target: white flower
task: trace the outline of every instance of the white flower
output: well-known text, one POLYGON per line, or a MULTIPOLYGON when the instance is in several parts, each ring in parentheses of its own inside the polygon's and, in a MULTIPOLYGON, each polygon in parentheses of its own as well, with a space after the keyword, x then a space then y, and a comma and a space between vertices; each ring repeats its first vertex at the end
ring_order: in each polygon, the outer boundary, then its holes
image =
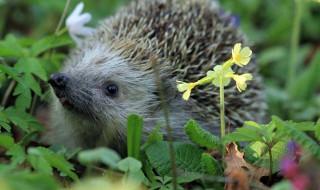
POLYGON ((82 37, 90 35, 92 32, 93 34, 94 29, 91 27, 84 26, 84 24, 88 23, 91 19, 91 14, 89 13, 85 13, 81 14, 82 10, 83 10, 84 4, 83 2, 80 2, 75 8, 66 20, 66 24, 69 34, 74 41, 79 45, 80 41, 80 37, 82 37))

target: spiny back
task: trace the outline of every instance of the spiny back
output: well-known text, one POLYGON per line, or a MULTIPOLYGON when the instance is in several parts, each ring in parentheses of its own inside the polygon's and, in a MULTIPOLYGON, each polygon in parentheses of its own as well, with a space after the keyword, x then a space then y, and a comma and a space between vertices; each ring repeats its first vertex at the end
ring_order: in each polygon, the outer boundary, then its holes
MULTIPOLYGON (((95 40, 109 43, 110 49, 120 52, 121 56, 129 61, 135 67, 148 73, 152 72, 152 57, 156 55, 158 66, 162 75, 162 80, 168 80, 175 81, 176 79, 188 82, 196 81, 205 76, 207 71, 213 69, 214 66, 222 63, 231 57, 231 50, 235 43, 239 43, 246 44, 246 40, 232 21, 232 17, 227 13, 223 11, 211 1, 207 0, 192 0, 188 1, 180 0, 173 0, 171 4, 158 0, 153 1, 147 0, 140 0, 121 10, 113 17, 104 20, 97 32, 91 39, 87 40, 87 45, 91 45, 95 40)), ((248 88, 245 92, 239 93, 234 84, 229 85, 225 90, 225 98, 227 122, 236 127, 245 120, 254 120, 259 122, 264 115, 265 105, 261 88, 261 80, 257 73, 257 67, 255 63, 251 63, 243 68, 236 67, 234 70, 238 73, 245 73, 249 72, 253 74, 254 80, 248 84, 248 88)), ((189 102, 193 111, 199 113, 204 119, 211 120, 219 120, 219 89, 210 85, 197 87, 192 93, 189 102)))

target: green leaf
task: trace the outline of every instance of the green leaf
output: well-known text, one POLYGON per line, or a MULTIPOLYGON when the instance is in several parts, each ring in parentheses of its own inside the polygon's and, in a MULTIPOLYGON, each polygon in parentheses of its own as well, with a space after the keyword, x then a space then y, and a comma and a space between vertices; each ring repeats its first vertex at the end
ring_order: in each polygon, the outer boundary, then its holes
POLYGON ((34 170, 40 173, 45 175, 49 175, 51 176, 53 175, 52 168, 50 164, 44 157, 40 156, 37 154, 35 154, 34 156, 33 151, 29 151, 29 154, 27 158, 28 161, 31 165, 34 170))
POLYGON ((292 139, 302 146, 309 150, 311 154, 313 154, 315 158, 319 161, 320 161, 320 146, 311 138, 305 133, 300 131, 300 130, 290 125, 286 122, 275 116, 272 116, 272 119, 275 123, 277 127, 285 129, 292 139))
POLYGON ((11 126, 9 125, 9 121, 6 116, 3 112, 3 110, 0 110, 0 127, 4 128, 7 132, 10 132, 11 130, 11 126))
POLYGON ((203 153, 201 159, 202 168, 202 172, 205 174, 209 174, 215 176, 215 175, 219 175, 223 174, 222 171, 222 169, 218 161, 214 159, 211 155, 207 153, 203 153))
POLYGON ((35 57, 36 56, 37 56, 41 53, 53 48, 54 48, 70 44, 73 42, 70 40, 71 39, 64 36, 60 36, 52 35, 53 36, 48 36, 38 41, 32 45, 31 50, 31 55, 35 57))
POLYGON ((79 162, 85 165, 90 165, 101 162, 102 163, 115 169, 117 168, 117 162, 121 159, 117 152, 116 152, 113 150, 105 147, 102 147, 91 150, 86 150, 82 151, 78 154, 78 158, 79 162))
POLYGON ((12 165, 2 164, 0 164, 0 174, 1 178, 0 189, 2 190, 6 190, 10 189, 15 190, 55 190, 60 189, 58 183, 53 177, 46 175, 44 175, 35 171, 30 172, 26 169, 21 168, 17 169, 16 167, 12 167, 12 165))
POLYGON ((21 73, 31 73, 37 76, 44 81, 47 81, 47 75, 45 70, 41 64, 38 60, 39 59, 33 58, 22 58, 14 65, 14 69, 21 73))
MULTIPOLYGON (((142 165, 140 161, 130 157, 128 157, 122 160, 117 163, 118 169, 126 173, 126 177, 128 177, 128 179, 136 181, 137 182, 142 182, 147 185, 149 186, 151 184, 145 176, 141 169, 142 169, 142 165)), ((123 179, 126 180, 128 180, 127 179, 123 179)))
POLYGON ((189 121, 185 127, 185 130, 190 140, 195 143, 203 147, 205 147, 209 149, 216 149, 220 150, 221 148, 221 141, 219 137, 213 135, 209 132, 200 127, 194 120, 189 120, 189 121))
POLYGON ((36 92, 34 93, 41 97, 42 96, 41 89, 40 85, 31 74, 26 73, 23 77, 23 79, 29 88, 32 89, 33 92, 36 92))
POLYGON ((272 190, 290 190, 295 189, 293 186, 291 181, 287 180, 281 180, 280 182, 273 185, 271 189, 272 190))
POLYGON ((149 141, 147 141, 140 147, 141 148, 139 149, 144 151, 146 148, 147 147, 151 144, 152 144, 163 141, 163 135, 160 131, 160 129, 162 126, 162 122, 159 122, 154 130, 147 136, 148 140, 149 141))
POLYGON ((0 55, 2 56, 6 56, 19 57, 23 56, 24 49, 23 51, 23 49, 19 43, 14 35, 10 34, 8 34, 5 38, 5 40, 1 41, 0 44, 0 55))
POLYGON ((141 170, 142 166, 141 162, 133 158, 129 157, 126 158, 118 162, 117 165, 119 169, 120 170, 124 172, 129 172, 129 171, 133 172, 137 172, 137 171, 141 170))
POLYGON ((0 70, 8 75, 20 84, 25 88, 27 88, 27 86, 23 80, 19 77, 19 72, 14 69, 14 68, 6 66, 7 65, 0 65, 0 70))
POLYGON ((35 131, 31 132, 25 135, 22 140, 17 144, 20 144, 21 146, 25 146, 28 145, 32 138, 39 134, 39 131, 35 131))
POLYGON ((132 114, 133 115, 129 115, 127 121, 127 141, 128 153, 128 157, 132 157, 138 160, 139 160, 140 150, 140 146, 142 130, 142 124, 143 122, 142 117, 132 114))
POLYGON ((148 135, 148 139, 150 143, 154 143, 158 142, 163 141, 163 135, 160 131, 160 129, 162 126, 162 122, 158 122, 156 127, 152 132, 152 133, 148 135))
POLYGON ((233 132, 226 135, 223 140, 224 140, 226 144, 233 141, 263 141, 262 137, 261 136, 261 132, 258 131, 253 129, 254 128, 247 127, 250 125, 245 126, 240 128, 238 128, 233 132))
MULTIPOLYGON (((24 110, 29 109, 31 105, 32 100, 31 93, 30 89, 25 89, 22 93, 17 96, 19 97, 17 97, 15 102, 15 106, 24 110)), ((20 85, 19 83, 18 85, 20 85)))
MULTIPOLYGON (((176 161, 176 167, 180 170, 192 172, 201 172, 202 167, 201 162, 201 155, 204 152, 197 147, 193 145, 180 142, 174 142, 174 150, 176 161)), ((147 147, 146 152, 147 157, 151 166, 156 169, 157 172, 162 176, 171 175, 171 167, 169 146, 168 142, 162 141, 164 142, 159 142, 151 145, 147 147)))
POLYGON ((29 154, 42 157, 52 166, 50 167, 55 167, 58 171, 62 172, 67 175, 74 180, 77 181, 79 180, 77 175, 73 172, 70 170, 73 170, 73 166, 60 155, 55 153, 52 151, 46 148, 42 147, 38 147, 36 148, 29 148, 28 150, 28 154, 29 154))
POLYGON ((184 183, 188 183, 202 178, 203 176, 204 175, 200 173, 190 172, 185 172, 181 174, 177 177, 177 183, 179 184, 184 183))
POLYGON ((314 122, 302 122, 296 123, 290 122, 290 126, 291 125, 296 128, 300 130, 301 131, 305 132, 306 131, 314 131, 315 129, 314 122))
MULTIPOLYGON (((244 159, 250 163, 254 164, 255 165, 269 169, 270 163, 270 158, 268 150, 268 148, 265 143, 259 142, 253 142, 244 148, 245 155, 244 153, 244 159)), ((278 141, 271 149, 273 168, 272 170, 274 174, 275 173, 279 171, 280 161, 283 156, 285 156, 286 152, 286 142, 282 141, 278 141)))
POLYGON ((26 157, 25 151, 24 148, 17 144, 13 144, 8 150, 6 153, 7 155, 12 156, 11 159, 12 163, 15 164, 21 164, 25 161, 26 157))
POLYGON ((319 118, 315 126, 315 135, 319 142, 320 140, 320 118, 319 118))
POLYGON ((22 110, 11 107, 10 107, 3 111, 3 112, 12 123, 18 126, 22 129, 27 132, 30 132, 30 127, 39 131, 42 131, 43 129, 42 125, 40 124, 34 116, 22 110))
POLYGON ((0 146, 2 147, 9 148, 14 144, 14 140, 11 136, 0 134, 0 146))

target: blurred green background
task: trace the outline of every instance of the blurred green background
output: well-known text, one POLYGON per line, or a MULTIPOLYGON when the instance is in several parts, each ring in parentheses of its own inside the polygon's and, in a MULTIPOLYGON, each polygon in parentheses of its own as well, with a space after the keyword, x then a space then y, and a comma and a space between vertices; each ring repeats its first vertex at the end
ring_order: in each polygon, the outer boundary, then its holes
MULTIPOLYGON (((295 51, 290 51, 293 46, 291 43, 292 37, 294 20, 297 15, 297 7, 295 3, 300 0, 219 0, 222 7, 238 16, 240 20, 240 27, 248 37, 253 50, 256 54, 260 69, 264 79, 266 94, 269 106, 269 113, 277 115, 285 119, 293 119, 297 121, 306 120, 317 120, 320 114, 320 3, 313 0, 301 0, 299 7, 301 9, 300 34, 298 39, 299 45, 295 51), (297 65, 294 79, 291 82, 290 88, 286 85, 288 82, 288 72, 292 59, 292 55, 297 65)), ((6 35, 10 33, 20 38, 32 38, 37 40, 54 33, 67 1, 57 0, 0 0, 0 38, 4 39, 6 35)), ((128 4, 131 0, 84 0, 85 7, 84 11, 92 14, 92 21, 88 24, 91 26, 96 26, 100 20, 115 13, 121 5, 128 4)), ((79 1, 72 0, 67 11, 67 16, 79 2, 79 1)))

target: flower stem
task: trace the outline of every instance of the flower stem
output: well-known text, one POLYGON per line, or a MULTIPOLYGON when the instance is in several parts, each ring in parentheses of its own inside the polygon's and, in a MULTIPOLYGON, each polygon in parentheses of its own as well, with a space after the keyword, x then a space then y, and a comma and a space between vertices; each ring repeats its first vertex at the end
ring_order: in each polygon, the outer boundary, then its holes
POLYGON ((227 69, 233 65, 233 59, 232 58, 230 59, 223 64, 222 69, 222 70, 226 70, 227 69))
POLYGON ((270 146, 268 145, 269 156, 270 160, 269 158, 270 161, 269 166, 269 182, 271 185, 272 175, 273 165, 272 150, 271 152, 272 146, 270 146))
MULTIPOLYGON (((290 53, 288 69, 288 78, 286 82, 287 93, 290 95, 294 81, 295 77, 296 79, 297 63, 297 59, 296 61, 297 55, 296 57, 297 54, 299 42, 300 32, 301 19, 302 11, 302 1, 300 0, 295 0, 295 12, 293 20, 293 24, 291 40, 290 49, 290 53)), ((294 101, 291 96, 290 98, 291 102, 294 101)))
POLYGON ((223 78, 221 77, 219 77, 220 85, 220 115, 221 131, 221 137, 222 139, 225 135, 225 115, 224 98, 224 93, 223 78))

